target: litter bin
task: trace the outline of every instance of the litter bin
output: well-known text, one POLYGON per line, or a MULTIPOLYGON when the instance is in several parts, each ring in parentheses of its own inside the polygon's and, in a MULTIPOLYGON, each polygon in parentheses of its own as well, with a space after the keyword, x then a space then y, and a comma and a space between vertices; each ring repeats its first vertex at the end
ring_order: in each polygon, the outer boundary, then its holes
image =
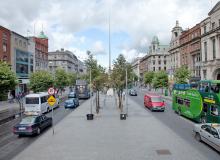
POLYGON ((168 96, 168 89, 165 89, 165 91, 164 95, 167 96, 168 96))
POLYGON ((93 114, 87 114, 86 117, 87 115, 87 120, 93 120, 93 114))
POLYGON ((120 120, 126 120, 126 116, 128 115, 124 114, 120 114, 120 120))

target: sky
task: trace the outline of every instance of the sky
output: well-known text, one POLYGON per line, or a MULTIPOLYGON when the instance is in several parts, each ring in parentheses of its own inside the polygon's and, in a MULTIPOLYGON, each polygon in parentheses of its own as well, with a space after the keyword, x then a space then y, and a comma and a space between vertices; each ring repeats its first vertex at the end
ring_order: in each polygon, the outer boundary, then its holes
POLYGON ((61 48, 72 51, 81 61, 87 59, 86 51, 89 49, 97 60, 99 64, 107 68, 109 63, 108 55, 109 53, 109 18, 110 16, 111 40, 111 50, 112 64, 119 54, 123 54, 128 61, 132 61, 134 58, 146 55, 149 46, 154 35, 158 36, 160 44, 168 45, 170 41, 172 29, 175 25, 177 19, 183 29, 190 28, 199 23, 208 16, 208 13, 219 0, 143 0, 6 0, 0 0, 0 25, 25 36, 37 36, 42 29, 49 39, 49 51, 61 50, 61 48))

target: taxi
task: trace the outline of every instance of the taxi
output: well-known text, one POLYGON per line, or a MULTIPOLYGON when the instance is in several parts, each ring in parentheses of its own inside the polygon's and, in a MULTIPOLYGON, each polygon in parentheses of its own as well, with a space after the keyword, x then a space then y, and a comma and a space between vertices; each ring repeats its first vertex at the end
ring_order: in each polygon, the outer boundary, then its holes
POLYGON ((193 131, 194 131, 195 135, 195 139, 199 141, 202 141, 214 148, 219 152, 220 152, 220 124, 210 123, 204 123, 202 124, 195 124, 193 131))

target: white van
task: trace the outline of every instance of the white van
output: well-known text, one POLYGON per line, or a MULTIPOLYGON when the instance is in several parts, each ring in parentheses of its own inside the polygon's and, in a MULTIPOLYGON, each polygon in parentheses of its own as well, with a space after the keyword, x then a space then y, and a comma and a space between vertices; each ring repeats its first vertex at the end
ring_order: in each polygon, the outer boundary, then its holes
MULTIPOLYGON (((52 109, 52 107, 48 105, 47 98, 48 100, 49 96, 47 92, 39 92, 41 93, 37 93, 29 94, 25 96, 25 100, 24 104, 25 110, 24 114, 28 115, 33 114, 37 114, 37 115, 48 112, 52 109)), ((55 103, 54 108, 59 106, 59 100, 57 97, 56 105, 55 103)))

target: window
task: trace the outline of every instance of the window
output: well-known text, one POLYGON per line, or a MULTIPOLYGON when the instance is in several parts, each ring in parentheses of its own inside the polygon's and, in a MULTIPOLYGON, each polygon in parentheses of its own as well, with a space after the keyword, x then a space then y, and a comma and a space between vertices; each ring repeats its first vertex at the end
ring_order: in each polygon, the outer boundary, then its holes
POLYGON ((204 48, 205 58, 204 56, 205 59, 203 60, 207 61, 207 42, 204 42, 204 48))
POLYGON ((218 21, 219 23, 219 27, 220 25, 220 19, 218 21))
POLYGON ((37 97, 27 97, 26 100, 26 104, 39 104, 39 98, 37 97))
POLYGON ((186 99, 184 99, 184 104, 186 107, 190 107, 190 100, 186 99))
POLYGON ((160 56, 157 57, 160 58, 160 56))
POLYGON ((206 70, 203 70, 203 76, 205 80, 207 75, 207 74, 206 70))
POLYGON ((23 41, 19 40, 19 46, 22 46, 22 42, 23 41))
POLYGON ((28 65, 16 63, 16 73, 28 74, 28 65))
POLYGON ((3 52, 7 52, 7 45, 4 41, 3 44, 3 52))
POLYGON ((215 22, 213 22, 212 25, 212 29, 216 28, 215 27, 215 22))
POLYGON ((155 67, 153 67, 153 71, 155 71, 155 67))
POLYGON ((159 67, 159 70, 161 70, 161 67, 159 67))
POLYGON ((213 61, 216 57, 216 50, 215 43, 215 39, 216 38, 212 39, 212 43, 213 57, 213 61))
POLYGON ((166 71, 166 67, 164 67, 165 72, 166 71))
POLYGON ((218 116, 219 115, 218 112, 218 107, 215 105, 211 105, 210 108, 211 106, 210 111, 211 109, 211 115, 218 116))
POLYGON ((183 105, 183 99, 178 97, 176 97, 176 103, 181 104, 179 105, 183 105))
POLYGON ((164 60, 164 64, 166 65, 166 60, 164 60))
POLYGON ((153 65, 155 65, 155 60, 153 60, 153 65))
POLYGON ((217 130, 215 128, 211 127, 211 131, 212 135, 216 138, 220 138, 219 137, 217 130))
POLYGON ((160 59, 158 62, 159 66, 161 63, 160 59))
POLYGON ((207 32, 206 27, 205 25, 204 27, 204 33, 206 33, 207 32))
POLYGON ((44 103, 48 102, 47 101, 47 96, 43 96, 45 97, 41 97, 41 104, 44 103))

